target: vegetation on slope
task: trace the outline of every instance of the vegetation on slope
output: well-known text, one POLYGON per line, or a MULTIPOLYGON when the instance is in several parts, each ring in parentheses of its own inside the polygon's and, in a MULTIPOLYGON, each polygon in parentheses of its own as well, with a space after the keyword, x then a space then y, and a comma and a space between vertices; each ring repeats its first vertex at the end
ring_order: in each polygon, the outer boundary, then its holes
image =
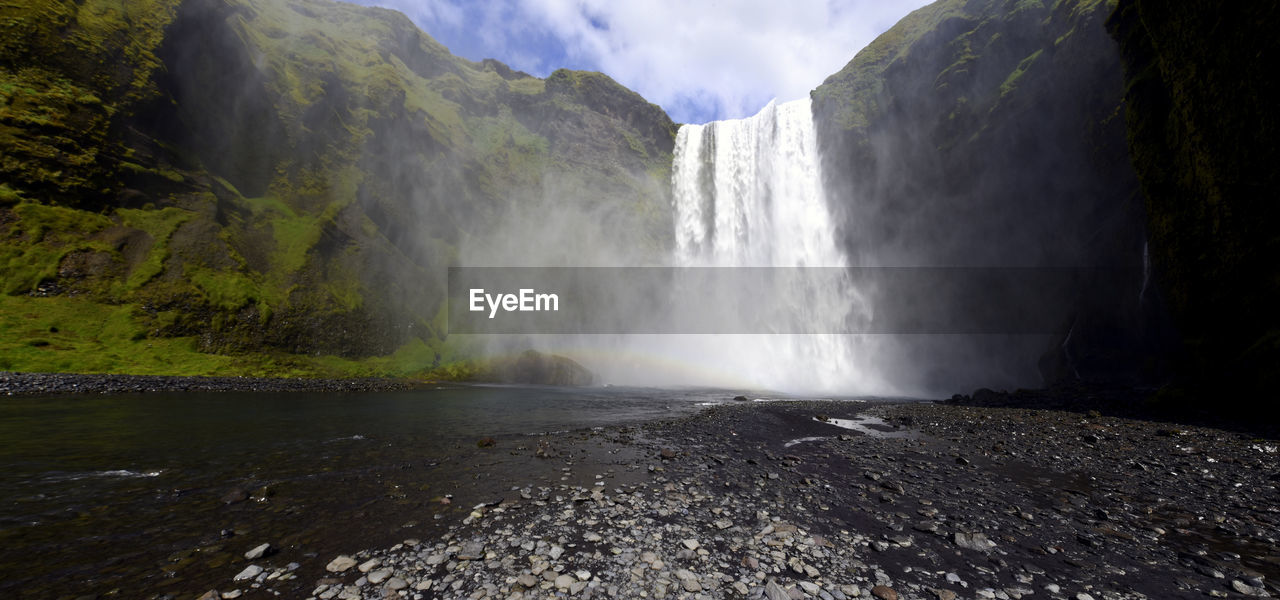
POLYGON ((0 234, 0 278, 6 315, 21 314, 45 327, 7 321, 0 336, 1 367, 20 370, 348 375, 417 373, 463 359, 474 349, 447 336, 443 308, 445 267, 458 264, 460 247, 479 244, 516 208, 569 210, 607 205, 601 230, 623 232, 618 243, 653 249, 665 246, 670 231, 666 185, 675 127, 661 110, 601 74, 558 71, 544 82, 490 60, 475 64, 453 56, 399 13, 320 0, 84 0, 80 2, 20 0, 0 7, 0 234), (71 315, 84 322, 68 328, 56 324, 71 315))

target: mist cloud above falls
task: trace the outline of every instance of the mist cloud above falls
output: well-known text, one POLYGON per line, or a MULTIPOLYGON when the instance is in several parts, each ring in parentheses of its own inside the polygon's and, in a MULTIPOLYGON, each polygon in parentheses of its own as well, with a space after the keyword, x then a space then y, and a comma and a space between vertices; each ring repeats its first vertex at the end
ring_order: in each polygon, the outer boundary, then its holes
POLYGON ((665 109, 676 122, 697 123, 753 115, 771 99, 786 100, 801 98, 848 62, 858 51, 908 13, 928 3, 924 0, 885 2, 877 0, 827 0, 795 4, 756 0, 711 3, 658 0, 643 2, 614 2, 606 0, 499 0, 491 2, 469 2, 465 0, 357 0, 362 3, 400 10, 454 53, 473 60, 491 57, 542 78, 561 67, 603 72, 665 109))

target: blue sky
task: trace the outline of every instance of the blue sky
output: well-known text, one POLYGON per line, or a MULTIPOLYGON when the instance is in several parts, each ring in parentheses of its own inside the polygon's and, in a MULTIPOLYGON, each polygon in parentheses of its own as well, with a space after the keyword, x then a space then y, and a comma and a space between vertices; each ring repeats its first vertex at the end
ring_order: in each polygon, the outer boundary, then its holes
POLYGON ((541 78, 560 67, 601 71, 665 109, 675 122, 690 123, 749 116, 774 99, 780 102, 804 97, 829 75, 839 70, 865 45, 912 10, 929 3, 922 0, 618 0, 356 0, 401 11, 457 55, 473 60, 493 58, 541 78))

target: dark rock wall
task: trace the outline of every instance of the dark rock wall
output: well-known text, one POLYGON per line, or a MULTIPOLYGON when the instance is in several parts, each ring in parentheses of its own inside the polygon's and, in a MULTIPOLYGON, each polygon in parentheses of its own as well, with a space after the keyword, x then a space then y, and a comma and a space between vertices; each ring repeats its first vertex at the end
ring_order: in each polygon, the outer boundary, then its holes
POLYGON ((1280 253, 1276 196, 1280 159, 1276 138, 1280 133, 1280 80, 1269 74, 1280 57, 1280 6, 1272 2, 1173 2, 1122 0, 1107 26, 1123 50, 1129 148, 1142 185, 1149 217, 1152 261, 1159 284, 1165 291, 1186 347, 1178 368, 1183 381, 1194 386, 1272 394, 1280 379, 1280 278, 1275 262, 1280 253))

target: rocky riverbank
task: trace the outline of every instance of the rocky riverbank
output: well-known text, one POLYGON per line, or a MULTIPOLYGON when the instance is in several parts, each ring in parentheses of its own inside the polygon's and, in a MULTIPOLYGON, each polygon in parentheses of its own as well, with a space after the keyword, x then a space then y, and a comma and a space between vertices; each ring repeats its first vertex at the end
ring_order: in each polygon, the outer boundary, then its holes
POLYGON ((411 536, 390 547, 359 549, 287 565, 257 555, 226 567, 225 582, 203 598, 266 597, 274 593, 311 598, 752 598, 783 599, 1140 598, 1262 597, 1280 593, 1280 461, 1276 441, 1213 429, 1064 411, 918 404, 808 402, 724 404, 687 419, 591 431, 592 441, 562 452, 553 440, 515 447, 499 440, 494 450, 545 458, 526 481, 511 481, 506 494, 478 503, 435 536, 411 536), (631 456, 611 466, 598 457, 631 456))
POLYGON ((0 372, 0 395, 35 395, 77 393, 117 394, 123 393, 170 392, 353 392, 386 391, 412 388, 414 384, 405 380, 372 378, 336 379, 157 376, 139 375, 0 372))

